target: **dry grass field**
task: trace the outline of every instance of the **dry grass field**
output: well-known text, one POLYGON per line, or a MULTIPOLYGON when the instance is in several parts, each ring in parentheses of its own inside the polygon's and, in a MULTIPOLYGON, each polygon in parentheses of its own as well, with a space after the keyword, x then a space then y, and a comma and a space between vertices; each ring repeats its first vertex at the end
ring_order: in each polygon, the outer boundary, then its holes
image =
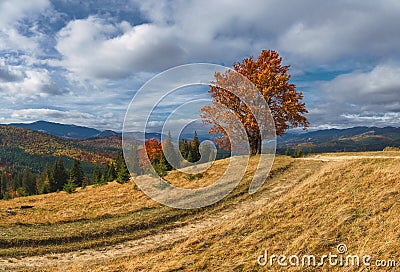
MULTIPOLYGON (((379 271, 400 271, 400 152, 372 152, 367 153, 354 153, 324 154, 298 159, 281 156, 276 157, 270 176, 259 191, 249 196, 247 191, 257 160, 252 158, 249 168, 239 186, 222 201, 208 207, 194 210, 179 210, 165 207, 151 200, 131 183, 122 185, 114 183, 98 187, 88 187, 68 196, 65 192, 22 198, 0 202, 0 270, 37 271, 282 271, 278 264, 259 266, 256 258, 266 250, 271 254, 296 255, 312 254, 318 256, 331 252, 337 254, 337 244, 345 244, 350 254, 371 255, 373 260, 397 260, 397 267, 377 267, 374 262, 370 267, 341 267, 337 266, 309 267, 288 266, 284 270, 295 271, 379 271), (34 205, 32 209, 21 210, 20 205, 34 205)), ((226 161, 222 160, 216 163, 201 177, 194 180, 188 179, 187 175, 172 172, 165 178, 175 185, 183 187, 200 187, 210 183, 226 169, 226 161)))

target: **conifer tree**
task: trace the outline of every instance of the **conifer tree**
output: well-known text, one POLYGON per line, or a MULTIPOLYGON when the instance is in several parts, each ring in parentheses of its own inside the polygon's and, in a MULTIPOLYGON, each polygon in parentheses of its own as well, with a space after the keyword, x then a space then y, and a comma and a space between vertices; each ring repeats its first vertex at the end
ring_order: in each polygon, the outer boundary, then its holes
POLYGON ((117 180, 115 180, 119 183, 124 183, 129 182, 130 178, 130 174, 129 172, 122 153, 120 151, 117 157, 117 180))
POLYGON ((159 161, 155 166, 154 168, 156 172, 159 176, 163 177, 167 175, 167 165, 168 163, 164 155, 163 153, 159 161))
POLYGON ((22 187, 28 195, 33 195, 37 193, 36 190, 36 181, 34 176, 28 168, 26 167, 24 170, 22 180, 22 187))
POLYGON ((80 164, 80 161, 76 159, 74 159, 73 165, 70 172, 70 179, 73 184, 77 187, 82 186, 84 179, 84 174, 80 164))
POLYGON ((64 191, 68 193, 72 193, 75 192, 76 187, 77 187, 73 180, 71 179, 72 178, 68 179, 67 183, 64 184, 63 189, 64 191))
POLYGON ((190 152, 189 151, 189 146, 186 139, 181 139, 183 140, 180 140, 179 150, 182 156, 185 160, 188 160, 188 156, 190 152))
POLYGON ((299 147, 298 153, 298 157, 302 157, 303 156, 303 152, 301 147, 299 147))
POLYGON ((197 131, 194 132, 194 137, 191 143, 189 148, 190 150, 190 161, 188 157, 188 161, 192 162, 196 162, 199 161, 201 156, 199 150, 200 142, 197 133, 197 131))
POLYGON ((113 161, 109 166, 107 174, 107 182, 109 182, 113 181, 117 178, 117 174, 116 167, 113 161))
POLYGON ((52 179, 50 179, 50 188, 51 192, 56 192, 54 191, 62 190, 65 184, 67 183, 68 179, 68 174, 65 169, 65 168, 62 160, 60 156, 55 163, 53 169, 52 179))
POLYGON ((48 164, 47 162, 44 170, 42 174, 41 181, 39 188, 39 194, 46 194, 51 192, 50 187, 51 182, 52 178, 52 173, 51 168, 49 162, 48 164))
POLYGON ((104 184, 105 184, 109 181, 109 177, 108 175, 110 170, 109 167, 110 169, 110 164, 107 163, 105 166, 104 171, 101 177, 101 182, 99 183, 104 184))
POLYGON ((14 179, 13 177, 11 184, 11 188, 15 191, 22 186, 22 173, 19 171, 18 171, 15 177, 14 179))
POLYGON ((50 181, 48 177, 49 176, 45 174, 42 178, 41 185, 40 183, 39 192, 37 193, 41 194, 45 194, 50 193, 50 181))
POLYGON ((172 141, 171 133, 169 132, 166 140, 163 147, 163 153, 165 161, 166 170, 169 171, 173 169, 173 165, 178 166, 178 156, 172 141), (168 156, 168 160, 166 159, 168 156), (168 162, 170 161, 171 163, 168 162))
POLYGON ((97 164, 93 170, 90 183, 93 184, 97 184, 101 183, 101 179, 102 177, 101 173, 100 168, 97 164))
POLYGON ((192 152, 188 152, 188 154, 186 160, 189 162, 194 162, 192 155, 193 153, 192 152))
POLYGON ((297 147, 294 151, 292 156, 293 158, 297 158, 298 156, 298 150, 297 147))
POLYGON ((131 164, 132 166, 132 170, 134 174, 140 175, 142 171, 141 170, 139 162, 138 147, 135 143, 132 148, 132 156, 131 160, 132 160, 131 164))

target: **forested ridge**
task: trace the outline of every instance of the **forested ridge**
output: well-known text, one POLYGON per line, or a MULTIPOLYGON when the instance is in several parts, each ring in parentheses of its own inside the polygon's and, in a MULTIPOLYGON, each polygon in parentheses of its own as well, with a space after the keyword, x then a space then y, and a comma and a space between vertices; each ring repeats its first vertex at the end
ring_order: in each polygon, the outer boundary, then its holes
POLYGON ((5 199, 13 197, 46 193, 65 189, 72 192, 74 188, 91 184, 105 183, 117 178, 117 161, 122 159, 120 145, 121 139, 117 136, 112 136, 100 139, 75 140, 56 137, 49 134, 12 126, 0 125, 0 168, 1 172, 0 193, 0 199, 5 199), (63 188, 73 177, 74 171, 80 175, 71 183, 69 188, 63 188))
POLYGON ((114 147, 106 147, 103 145, 96 145, 96 141, 83 141, 66 139, 53 136, 49 134, 17 127, 0 125, 0 144, 3 149, 11 148, 15 147, 26 153, 47 156, 63 156, 72 158, 91 163, 105 163, 116 157, 116 154, 119 149, 115 144, 114 147))

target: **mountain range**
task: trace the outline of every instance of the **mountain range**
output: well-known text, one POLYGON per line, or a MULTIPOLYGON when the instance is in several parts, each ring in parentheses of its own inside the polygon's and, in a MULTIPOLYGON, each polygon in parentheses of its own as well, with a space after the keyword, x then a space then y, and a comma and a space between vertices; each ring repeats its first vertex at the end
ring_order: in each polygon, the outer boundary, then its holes
MULTIPOLYGON (((73 159, 81 160, 83 168, 88 170, 92 169, 95 164, 102 165, 114 159, 121 146, 121 141, 119 136, 114 134, 101 138, 75 139, 59 137, 60 133, 55 133, 57 136, 48 133, 54 131, 54 127, 60 127, 60 124, 54 124, 47 122, 36 122, 33 127, 37 130, 28 129, 16 126, 8 125, 0 125, 0 169, 9 171, 18 170, 28 167, 31 171, 36 172, 42 171, 47 163, 53 164, 59 156, 62 158, 67 166, 72 164, 73 159), (45 134, 44 130, 50 128, 45 134), (44 123, 44 127, 38 126, 44 123)), ((81 135, 76 133, 81 131, 82 135, 86 135, 92 129, 83 127, 71 126, 76 134, 70 133, 65 130, 66 126, 61 126, 68 135, 81 135)))
POLYGON ((106 137, 114 135, 119 135, 119 134, 111 130, 102 131, 92 128, 82 126, 63 124, 44 121, 37 121, 32 123, 12 123, 8 125, 10 126, 19 127, 37 131, 49 134, 54 136, 73 139, 85 139, 99 137, 106 137))
POLYGON ((340 152, 345 151, 349 152, 358 151, 375 151, 382 150, 388 146, 400 147, 400 128, 392 127, 385 127, 381 128, 377 127, 363 127, 365 126, 342 129, 333 129, 321 130, 298 134, 288 133, 278 138, 278 144, 277 153, 285 153, 286 148, 293 149, 299 147, 308 148, 312 147, 315 152, 340 152))
MULTIPOLYGON (((87 164, 103 164, 114 158, 121 147, 121 133, 110 130, 102 131, 84 126, 68 125, 43 121, 38 121, 30 124, 19 124, 0 125, 0 167, 8 167, 13 166, 20 169, 28 165, 33 171, 39 171, 45 163, 54 161, 58 156, 62 156, 67 162, 76 158, 87 164)), ((392 127, 354 127, 345 129, 333 129, 314 131, 303 133, 287 133, 277 139, 277 154, 284 154, 288 148, 291 152, 301 147, 305 154, 312 148, 314 152, 365 151, 373 151, 382 150, 388 146, 400 147, 400 128, 392 127)), ((147 133, 145 139, 154 138, 160 140, 162 134, 156 133, 147 133)), ((137 139, 143 135, 139 132, 133 132, 128 135, 137 139)), ((201 140, 209 138, 208 134, 198 135, 201 140)))

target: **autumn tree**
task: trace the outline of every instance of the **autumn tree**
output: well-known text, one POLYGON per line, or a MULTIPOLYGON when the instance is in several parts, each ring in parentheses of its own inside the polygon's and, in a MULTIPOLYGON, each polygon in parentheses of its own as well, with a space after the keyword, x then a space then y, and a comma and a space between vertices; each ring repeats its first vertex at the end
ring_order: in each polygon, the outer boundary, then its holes
MULTIPOLYGON (((242 62, 233 64, 234 70, 251 81, 255 85, 259 92, 260 97, 264 98, 272 115, 277 135, 283 135, 287 129, 295 127, 308 127, 308 122, 304 114, 308 112, 305 107, 305 105, 302 101, 303 97, 302 92, 297 91, 295 84, 289 83, 290 77, 288 71, 290 66, 286 65, 282 65, 282 59, 276 51, 270 50, 263 50, 256 60, 253 57, 245 58, 242 62)), ((261 153, 261 132, 253 112, 257 112, 267 111, 256 101, 260 101, 258 97, 250 97, 253 104, 249 106, 237 96, 228 90, 218 86, 230 86, 246 93, 246 86, 236 86, 238 78, 229 71, 223 74, 219 73, 215 74, 216 80, 209 90, 213 100, 214 105, 218 104, 226 107, 239 119, 246 131, 250 147, 250 151, 252 155, 261 153)), ((228 115, 217 115, 212 106, 206 106, 201 109, 201 116, 206 124, 211 124, 210 133, 222 135, 222 140, 226 140, 227 132, 217 123, 227 121, 228 115)))
POLYGON ((151 172, 151 167, 159 163, 161 159, 161 155, 163 154, 162 150, 162 146, 160 142, 156 139, 150 139, 145 141, 145 145, 144 148, 140 149, 138 153, 140 168, 145 172, 143 173, 147 173, 151 172))
POLYGON ((5 172, 3 172, 2 174, 1 172, 0 188, 0 199, 2 199, 4 195, 7 191, 7 176, 5 172))

